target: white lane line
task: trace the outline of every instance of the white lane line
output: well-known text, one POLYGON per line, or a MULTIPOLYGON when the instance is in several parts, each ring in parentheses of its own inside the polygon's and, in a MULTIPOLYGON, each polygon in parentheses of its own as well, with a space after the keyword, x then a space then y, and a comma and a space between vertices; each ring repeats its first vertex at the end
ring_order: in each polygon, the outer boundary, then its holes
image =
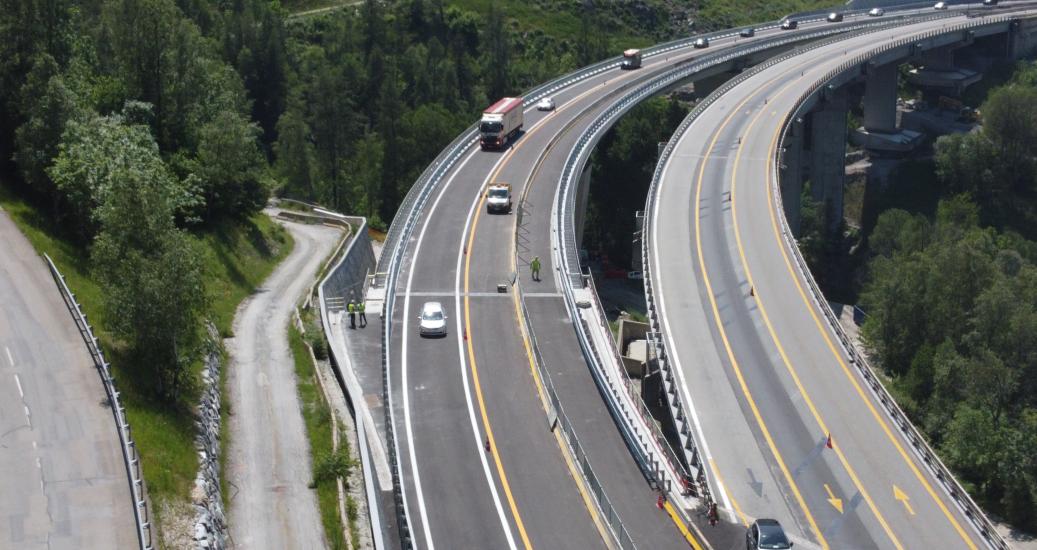
MULTIPOLYGON (((472 151, 454 171, 442 188, 426 215, 415 246, 407 281, 404 297, 403 322, 403 338, 401 354, 402 386, 404 394, 404 419, 408 448, 408 452, 413 471, 415 488, 417 495, 424 536, 430 549, 434 546, 421 484, 418 464, 416 456, 411 418, 408 375, 408 343, 411 335, 409 331, 411 290, 417 262, 430 220, 434 218, 434 213, 456 176, 470 160, 476 157, 476 151, 472 151)), ((476 431, 475 436, 478 449, 477 453, 481 458, 486 479, 491 491, 497 511, 512 548, 515 548, 504 512, 483 451, 479 442, 479 436, 476 431)), ((469 415, 475 430, 475 419, 469 397, 469 415)), ((466 370, 463 362, 462 371, 466 370)))
POLYGON ((477 452, 480 458, 484 473, 491 488, 495 504, 505 532, 509 547, 513 550, 517 548, 509 523, 502 506, 496 486, 493 480, 485 450, 483 446, 484 437, 480 433, 472 398, 472 391, 468 375, 469 369, 464 344, 462 320, 463 316, 461 302, 461 283, 462 261, 465 257, 465 249, 467 237, 474 215, 482 196, 482 192, 489 180, 490 176, 496 172, 506 155, 502 155, 493 166, 482 183, 468 212, 459 246, 455 271, 455 283, 456 339, 460 361, 464 392, 473 436, 477 452))
MULTIPOLYGON (((478 154, 481 150, 473 150, 453 171, 426 215, 415 247, 404 295, 403 340, 401 353, 402 385, 404 396, 404 420, 409 454, 414 474, 414 479, 425 536, 431 549, 433 546, 426 508, 422 491, 413 441, 413 431, 410 417, 407 350, 410 316, 410 296, 421 296, 422 292, 411 292, 414 270, 429 222, 447 190, 466 164, 478 154)), ((465 229, 460 243, 455 281, 455 298, 457 337, 466 399, 473 436, 491 494, 510 548, 517 548, 486 458, 471 397, 471 392, 467 374, 467 364, 463 348, 463 328, 461 323, 460 292, 460 277, 461 263, 464 253, 465 240, 472 217, 481 197, 482 190, 501 162, 507 157, 503 153, 493 166, 477 192, 465 224, 465 229)), ((531 126, 527 133, 546 122, 551 117, 543 117, 531 126)), ((580 98, 579 93, 576 98, 562 104, 562 107, 580 98)), ((404 491, 404 506, 406 510, 406 491, 404 491)), ((529 108, 524 112, 532 112, 536 108, 529 108)))
POLYGON ((9 348, 5 345, 5 349, 7 357, 11 367, 15 366, 13 358, 9 348))
POLYGON ((15 373, 14 376, 20 397, 24 400, 24 394, 22 386, 20 382, 19 374, 15 373))

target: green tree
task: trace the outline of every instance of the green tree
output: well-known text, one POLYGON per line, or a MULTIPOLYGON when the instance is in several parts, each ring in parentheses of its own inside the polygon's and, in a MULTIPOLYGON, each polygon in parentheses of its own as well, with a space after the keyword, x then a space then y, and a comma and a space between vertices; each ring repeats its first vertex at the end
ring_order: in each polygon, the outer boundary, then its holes
POLYGON ((53 60, 47 54, 42 54, 23 88, 26 122, 15 131, 17 148, 14 159, 25 182, 37 195, 50 201, 55 219, 59 216, 60 193, 46 172, 56 156, 67 121, 84 116, 78 98, 66 85, 53 60))
POLYGON ((301 113, 295 110, 289 110, 282 115, 277 126, 278 140, 275 145, 278 173, 285 182, 285 194, 310 201, 317 200, 315 153, 310 134, 310 130, 301 113))
POLYGON ((223 216, 246 218, 262 209, 268 196, 268 190, 263 180, 264 159, 258 145, 257 138, 260 132, 259 128, 236 113, 227 111, 222 113, 201 128, 197 157, 197 172, 204 195, 207 221, 223 216))

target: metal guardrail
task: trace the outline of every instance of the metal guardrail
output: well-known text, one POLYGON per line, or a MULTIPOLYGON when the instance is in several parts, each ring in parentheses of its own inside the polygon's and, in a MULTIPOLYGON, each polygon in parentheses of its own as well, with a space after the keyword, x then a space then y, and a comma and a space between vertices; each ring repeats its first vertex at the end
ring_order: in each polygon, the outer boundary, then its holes
MULTIPOLYGON (((398 451, 392 414, 390 383, 390 349, 392 334, 392 314, 395 303, 395 291, 406 243, 413 230, 422 209, 447 172, 475 144, 478 126, 473 124, 450 143, 430 164, 411 187, 401 204, 383 243, 382 259, 389 258, 385 273, 386 298, 383 304, 382 363, 387 419, 387 431, 398 520, 401 536, 407 548, 410 540, 405 498, 400 489, 400 472, 397 457, 398 451)), ((524 107, 533 104, 541 98, 593 76, 618 67, 621 61, 618 56, 594 64, 529 90, 524 95, 524 107)), ((643 57, 650 57, 659 55, 690 46, 698 37, 721 38, 738 34, 736 30, 698 35, 644 49, 643 57)), ((780 21, 755 27, 761 30, 779 26, 780 21)))
MULTIPOLYGON (((649 338, 653 354, 657 359, 663 379, 665 395, 670 396, 670 404, 674 419, 678 422, 678 431, 684 443, 688 463, 694 466, 701 462, 690 426, 681 399, 665 345, 660 336, 663 332, 654 294, 650 239, 642 239, 642 258, 645 293, 649 323, 653 337, 649 338)), ((846 38, 845 34, 831 39, 814 43, 804 48, 797 48, 775 57, 740 74, 723 85, 697 104, 677 129, 661 153, 649 190, 645 215, 644 232, 648 236, 654 223, 653 213, 659 183, 662 173, 678 142, 691 125, 703 111, 740 83, 763 70, 802 53, 846 38)), ((891 23, 888 19, 879 23, 864 26, 851 30, 852 35, 939 18, 951 17, 958 14, 939 13, 925 17, 899 20, 891 23)), ((704 470, 700 469, 697 480, 702 486, 702 493, 707 500, 713 499, 704 470)))
MULTIPOLYGON (((734 51, 704 56, 696 61, 654 78, 634 90, 601 114, 579 138, 563 168, 552 223, 554 227, 553 237, 559 240, 556 255, 560 257, 557 264, 562 271, 563 289, 570 315, 579 317, 575 304, 574 287, 583 287, 585 282, 576 251, 574 220, 576 181, 594 146, 607 129, 621 116, 642 101, 701 70, 760 51, 793 43, 876 27, 889 27, 890 20, 878 20, 758 41, 734 51), (559 229, 564 235, 558 235, 559 229)), ((683 467, 684 463, 667 454, 667 450, 673 450, 653 422, 646 422, 654 440, 667 443, 656 445, 672 477, 680 482, 682 494, 695 494, 711 502, 712 493, 700 462, 694 438, 685 423, 680 428, 682 446, 686 454, 686 463, 697 468, 698 472, 694 477, 683 467)), ((589 327, 577 322, 577 336, 600 387, 607 383, 612 392, 603 391, 610 411, 616 417, 624 436, 632 448, 636 448, 635 457, 639 459, 643 470, 652 470, 655 457, 634 434, 630 426, 631 418, 624 418, 620 411, 625 411, 620 398, 604 373, 604 367, 588 335, 589 327)), ((686 416, 678 395, 671 391, 671 412, 678 421, 684 421, 686 416)), ((641 403, 638 414, 646 408, 640 396, 627 383, 626 388, 630 402, 641 403)), ((661 372, 667 382, 667 390, 672 388, 672 372, 666 369, 661 372)), ((660 353, 660 366, 666 366, 665 353, 660 353)), ((713 101, 720 95, 712 94, 713 101)))
POLYGON ((67 285, 64 277, 47 254, 43 254, 53 277, 57 283, 66 306, 72 315, 79 331, 87 345, 88 350, 100 375, 106 395, 116 421, 121 451, 133 500, 134 517, 139 547, 142 550, 151 550, 153 546, 152 532, 145 487, 138 453, 132 439, 129 422, 119 398, 120 394, 115 388, 115 381, 111 375, 109 363, 105 359, 97 339, 92 333, 92 329, 73 294, 67 285))
MULTIPOLYGON (((555 422, 561 427, 563 435, 573 455, 603 517, 606 521, 619 547, 625 550, 637 548, 592 468, 588 458, 555 390, 553 381, 542 355, 535 333, 531 330, 532 324, 524 300, 524 294, 520 281, 516 279, 515 286, 519 296, 520 309, 533 352, 535 364, 550 404, 549 421, 555 422), (555 419, 550 418, 551 412, 555 414, 555 419)), ((521 224, 516 223, 516 229, 521 224)))
MULTIPOLYGON (((801 95, 781 127, 781 136, 772 168, 772 191, 781 223, 781 232, 786 248, 792 252, 799 275, 808 285, 815 307, 823 313, 831 329, 838 339, 844 352, 880 403, 889 417, 898 428, 922 461, 964 513, 988 545, 999 550, 1009 550, 1010 546, 933 450, 923 435, 913 424, 875 374, 865 355, 860 353, 839 322, 816 282, 793 236, 783 209, 779 181, 786 138, 791 125, 809 98, 829 82, 843 73, 856 70, 868 60, 889 51, 935 37, 986 25, 997 24, 1019 20, 1012 16, 995 16, 981 20, 973 20, 945 29, 933 30, 903 38, 858 55, 827 73, 808 87, 801 95)), ((1032 14, 1026 18, 1037 18, 1032 14)))

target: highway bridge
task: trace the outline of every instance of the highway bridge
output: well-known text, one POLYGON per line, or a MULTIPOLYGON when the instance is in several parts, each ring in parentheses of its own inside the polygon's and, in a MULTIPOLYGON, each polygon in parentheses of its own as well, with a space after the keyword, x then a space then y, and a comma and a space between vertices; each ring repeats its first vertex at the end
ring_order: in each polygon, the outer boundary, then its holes
MULTIPOLYGON (((740 38, 735 30, 713 35, 708 50, 694 50, 690 39, 650 49, 641 70, 620 72, 617 59, 600 63, 526 93, 525 133, 506 152, 480 152, 472 129, 446 148, 411 190, 391 228, 381 259, 385 317, 382 348, 386 451, 393 476, 395 522, 403 547, 680 548, 707 544, 694 530, 694 512, 713 498, 737 525, 758 517, 778 517, 802 546, 828 548, 983 547, 983 517, 966 518, 967 495, 948 496, 953 480, 936 480, 937 460, 903 434, 905 420, 891 414, 852 350, 827 324, 828 314, 796 252, 778 192, 778 151, 785 173, 801 169, 788 151, 803 153, 803 128, 794 115, 823 104, 829 80, 859 77, 868 60, 878 55, 913 56, 948 44, 996 34, 1012 34, 1027 11, 1002 19, 926 9, 876 19, 853 14, 841 25, 808 19, 794 32, 762 24, 753 38, 740 38), (595 141, 635 103, 692 80, 698 90, 721 87, 696 109, 668 149, 649 199, 645 265, 655 353, 679 433, 674 451, 615 364, 606 323, 577 255, 576 230, 586 187, 583 171, 595 141), (419 338, 416 316, 426 300, 444 303, 449 321, 445 339, 419 338), (487 215, 482 191, 489 181, 511 182, 516 199, 513 215, 487 215), (527 264, 536 255, 544 262, 543 281, 531 281, 527 264), (546 94, 554 97, 558 110, 541 114, 531 107, 546 94)), ((341 300, 329 286, 327 299, 341 300)))
POLYGON ((793 236, 805 165, 813 163, 810 175, 824 198, 841 192, 846 112, 840 86, 864 80, 865 121, 895 117, 897 64, 989 38, 1010 56, 1030 10, 1000 15, 992 12, 931 20, 849 35, 742 75, 719 96, 695 110, 667 150, 649 201, 649 221, 645 243, 649 295, 661 335, 660 344, 679 381, 680 398, 697 412, 698 437, 707 444, 708 473, 719 500, 742 523, 761 516, 778 518, 797 539, 825 548, 980 548, 991 542, 980 533, 990 529, 978 510, 942 467, 877 382, 863 358, 839 328, 797 250, 793 236))

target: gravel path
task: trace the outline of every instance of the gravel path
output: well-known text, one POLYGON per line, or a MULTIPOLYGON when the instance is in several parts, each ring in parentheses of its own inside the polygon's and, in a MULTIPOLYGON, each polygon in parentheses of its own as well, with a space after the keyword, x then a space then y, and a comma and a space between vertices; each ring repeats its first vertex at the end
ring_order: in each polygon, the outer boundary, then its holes
POLYGON ((292 356, 288 345, 287 328, 294 306, 310 286, 320 264, 334 248, 342 232, 329 227, 285 222, 285 226, 296 241, 293 251, 255 293, 239 307, 234 323, 234 338, 225 340, 231 359, 228 379, 230 437, 227 468, 230 506, 229 527, 235 547, 250 549, 326 548, 315 492, 307 487, 311 479, 309 445, 299 404, 292 356))

